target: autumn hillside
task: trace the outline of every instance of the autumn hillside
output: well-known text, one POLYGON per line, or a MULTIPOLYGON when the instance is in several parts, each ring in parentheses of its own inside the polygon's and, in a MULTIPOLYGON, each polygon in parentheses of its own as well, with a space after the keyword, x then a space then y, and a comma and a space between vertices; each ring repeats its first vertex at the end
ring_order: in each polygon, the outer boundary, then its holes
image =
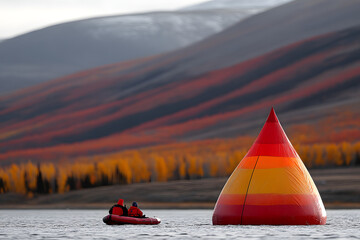
POLYGON ((3 165, 14 161, 70 159, 76 157, 107 153, 132 148, 206 139, 235 137, 240 136, 256 136, 271 106, 275 106, 281 120, 293 141, 308 144, 330 142, 355 142, 360 138, 359 121, 359 79, 360 27, 353 27, 348 29, 319 36, 295 43, 255 58, 240 63, 233 66, 209 72, 195 77, 177 76, 177 81, 154 66, 162 57, 108 66, 59 79, 18 93, 2 99, 2 108, 0 113, 1 125, 0 159, 3 165), (163 83, 158 79, 162 75, 163 83), (145 67, 135 71, 140 66, 145 67))

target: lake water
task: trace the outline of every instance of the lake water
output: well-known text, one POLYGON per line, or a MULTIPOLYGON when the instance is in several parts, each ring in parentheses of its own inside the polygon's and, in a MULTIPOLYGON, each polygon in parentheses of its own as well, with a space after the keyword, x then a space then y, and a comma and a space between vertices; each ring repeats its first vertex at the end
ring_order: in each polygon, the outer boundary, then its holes
POLYGON ((195 238, 206 239, 279 239, 277 238, 306 239, 312 238, 321 239, 360 239, 360 210, 327 210, 328 221, 326 225, 320 226, 213 226, 211 222, 212 210, 143 210, 147 216, 155 216, 161 218, 162 222, 158 225, 149 226, 145 225, 120 225, 108 226, 102 222, 102 218, 107 214, 107 210, 0 210, 0 239, 191 239, 195 238))

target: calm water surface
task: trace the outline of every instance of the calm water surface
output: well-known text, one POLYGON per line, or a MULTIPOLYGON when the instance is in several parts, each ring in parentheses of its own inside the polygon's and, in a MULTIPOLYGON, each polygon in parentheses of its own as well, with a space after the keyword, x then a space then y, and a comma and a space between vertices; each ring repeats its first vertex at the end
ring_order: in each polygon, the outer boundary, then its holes
POLYGON ((147 216, 155 216, 161 218, 162 222, 158 225, 153 226, 139 225, 123 225, 111 226, 105 225, 102 221, 102 217, 107 214, 107 210, 0 210, 0 239, 141 239, 191 239, 195 238, 206 239, 273 239, 277 238, 306 239, 360 239, 360 210, 327 210, 328 217, 327 224, 323 226, 213 226, 211 222, 212 210, 143 210, 147 216))

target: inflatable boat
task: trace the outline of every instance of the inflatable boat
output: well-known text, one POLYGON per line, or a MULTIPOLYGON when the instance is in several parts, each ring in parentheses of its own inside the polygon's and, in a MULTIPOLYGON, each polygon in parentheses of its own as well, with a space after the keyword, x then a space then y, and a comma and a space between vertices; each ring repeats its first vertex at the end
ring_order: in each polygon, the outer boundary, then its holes
POLYGON ((158 218, 149 218, 151 217, 140 218, 124 216, 109 214, 103 218, 103 222, 109 225, 121 225, 126 224, 145 225, 155 225, 160 223, 162 221, 158 218))

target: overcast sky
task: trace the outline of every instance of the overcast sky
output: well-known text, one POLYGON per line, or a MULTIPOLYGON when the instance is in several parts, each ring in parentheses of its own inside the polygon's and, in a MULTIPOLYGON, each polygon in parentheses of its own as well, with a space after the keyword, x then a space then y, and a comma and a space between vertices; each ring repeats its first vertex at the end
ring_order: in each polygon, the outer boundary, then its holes
POLYGON ((204 0, 118 0, 0 0, 0 39, 13 37, 20 34, 58 23, 92 17, 119 14, 142 12, 158 10, 171 10, 206 1, 204 0))

